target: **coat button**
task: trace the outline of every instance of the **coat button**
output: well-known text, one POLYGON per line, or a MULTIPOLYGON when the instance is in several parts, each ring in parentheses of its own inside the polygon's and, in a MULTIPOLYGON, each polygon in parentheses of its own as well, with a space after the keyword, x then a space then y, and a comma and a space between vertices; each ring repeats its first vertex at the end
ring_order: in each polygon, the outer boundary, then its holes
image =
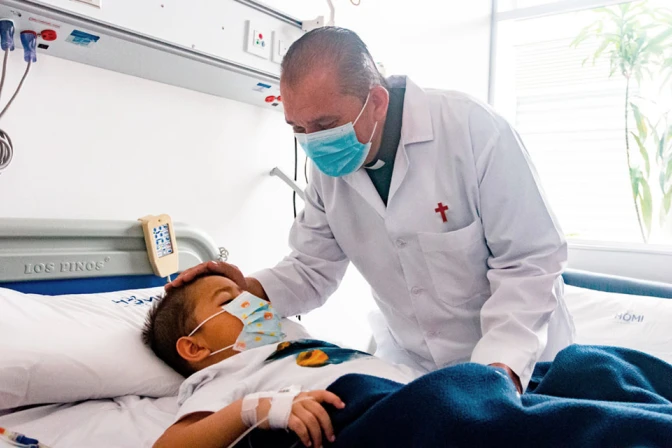
POLYGON ((396 246, 399 248, 404 248, 407 244, 408 243, 404 240, 400 238, 396 240, 396 246))
POLYGON ((411 291, 412 295, 417 296, 421 294, 424 290, 423 288, 419 287, 413 287, 411 291))

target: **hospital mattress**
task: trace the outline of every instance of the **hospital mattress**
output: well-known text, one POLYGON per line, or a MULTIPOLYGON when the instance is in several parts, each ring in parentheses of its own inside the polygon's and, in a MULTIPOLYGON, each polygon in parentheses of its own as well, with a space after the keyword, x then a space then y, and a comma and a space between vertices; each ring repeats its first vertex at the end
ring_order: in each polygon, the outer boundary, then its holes
POLYGON ((576 328, 576 337, 575 342, 579 344, 615 346, 638 350, 672 363, 672 300, 653 297, 599 291, 569 286, 565 286, 565 299, 576 328))
MULTIPOLYGON (((149 447, 174 420, 177 409, 176 397, 156 399, 127 396, 109 400, 94 400, 77 403, 39 406, 0 416, 0 427, 5 427, 38 439, 52 448, 103 447, 149 447)), ((672 333, 668 331, 672 316, 672 301, 659 298, 627 295, 566 286, 565 299, 574 319, 578 343, 596 345, 612 345, 636 349, 656 356, 672 364, 672 333)))
MULTIPOLYGON (((155 399, 127 396, 109 400, 94 400, 77 403, 41 406, 13 413, 0 418, 0 427, 4 427, 36 439, 52 448, 124 447, 133 448, 150 447, 166 428, 173 423, 177 410, 177 397, 155 399)), ((4 448, 12 445, 0 441, 0 447, 4 448)))

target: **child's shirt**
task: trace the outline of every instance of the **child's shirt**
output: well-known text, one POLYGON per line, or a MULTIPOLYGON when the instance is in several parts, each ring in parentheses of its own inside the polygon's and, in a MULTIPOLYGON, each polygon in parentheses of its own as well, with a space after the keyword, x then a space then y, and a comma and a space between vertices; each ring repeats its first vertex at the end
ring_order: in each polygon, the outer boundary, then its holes
POLYGON ((326 342, 308 339, 301 339, 262 347, 243 352, 200 371, 189 377, 181 386, 178 401, 180 408, 177 416, 177 420, 196 412, 216 412, 251 393, 272 391, 276 392, 290 386, 300 386, 302 391, 324 390, 341 376, 353 373, 372 375, 405 384, 413 380, 415 376, 411 370, 402 366, 395 366, 369 354, 349 349, 344 349, 326 342))

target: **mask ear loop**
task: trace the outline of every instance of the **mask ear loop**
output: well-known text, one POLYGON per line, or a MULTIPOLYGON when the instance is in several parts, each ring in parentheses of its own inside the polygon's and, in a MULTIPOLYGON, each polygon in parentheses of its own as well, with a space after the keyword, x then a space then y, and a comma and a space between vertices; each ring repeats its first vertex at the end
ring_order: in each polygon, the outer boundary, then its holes
POLYGON ((368 94, 364 104, 359 114, 353 123, 353 127, 355 126, 359 119, 362 115, 367 105, 370 98, 370 91, 369 94, 368 94))
POLYGON ((372 141, 376 131, 378 122, 376 121, 375 125, 369 140, 369 143, 371 143, 371 141, 372 141))
POLYGON ((226 312, 226 310, 222 310, 222 311, 216 313, 206 319, 197 326, 188 336, 189 337, 193 336, 203 325, 212 319, 226 312))
MULTIPOLYGON (((370 98, 370 91, 367 96, 366 100, 359 114, 353 123, 353 128, 357 123, 358 121, 361 117, 367 105, 370 98)), ((374 123, 374 128, 368 142, 369 143, 371 142, 375 134, 377 127, 378 121, 376 121, 375 125, 374 123)))
POLYGON ((234 344, 229 346, 228 346, 224 348, 220 349, 210 353, 210 355, 207 355, 210 357, 225 351, 232 348, 233 346, 234 348, 236 344, 234 344))

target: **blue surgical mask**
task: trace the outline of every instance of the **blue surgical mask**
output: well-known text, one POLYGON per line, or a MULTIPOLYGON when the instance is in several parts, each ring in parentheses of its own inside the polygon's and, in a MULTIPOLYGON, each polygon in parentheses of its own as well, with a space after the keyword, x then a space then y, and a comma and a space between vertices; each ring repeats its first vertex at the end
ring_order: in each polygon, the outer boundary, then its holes
POLYGON ((222 310, 209 317, 199 324, 188 336, 192 336, 205 324, 212 319, 226 312, 238 318, 242 322, 244 327, 237 339, 235 344, 212 352, 209 357, 230 349, 241 352, 247 350, 282 341, 285 337, 281 325, 280 319, 274 311, 270 303, 247 292, 243 292, 234 300, 222 306, 222 310))
POLYGON ((362 144, 358 139, 354 127, 361 116, 368 103, 370 97, 370 93, 355 121, 335 128, 316 132, 310 134, 300 133, 295 134, 296 139, 301 145, 308 157, 313 161, 320 171, 329 176, 340 177, 353 173, 363 166, 371 147, 371 142, 375 133, 378 123, 376 122, 368 143, 362 144))

